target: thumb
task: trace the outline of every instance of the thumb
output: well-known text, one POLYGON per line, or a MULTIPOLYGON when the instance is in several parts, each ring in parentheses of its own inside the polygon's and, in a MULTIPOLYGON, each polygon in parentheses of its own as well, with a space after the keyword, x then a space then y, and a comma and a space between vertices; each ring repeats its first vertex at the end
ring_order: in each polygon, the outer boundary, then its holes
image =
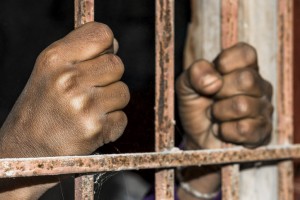
POLYGON ((205 60, 201 60, 197 61, 179 77, 176 83, 176 90, 179 96, 180 95, 184 95, 195 94, 195 93, 199 95, 213 95, 217 93, 221 88, 223 83, 222 82, 222 78, 220 74, 216 71, 212 63, 209 62, 205 60))

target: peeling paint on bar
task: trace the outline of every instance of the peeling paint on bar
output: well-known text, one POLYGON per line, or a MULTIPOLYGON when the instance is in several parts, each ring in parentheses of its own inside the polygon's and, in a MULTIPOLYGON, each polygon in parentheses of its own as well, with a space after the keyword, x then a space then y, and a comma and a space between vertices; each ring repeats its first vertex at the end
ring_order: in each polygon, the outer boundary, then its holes
MULTIPOLYGON (((174 148, 174 70, 174 0, 156 0, 156 7, 155 11, 156 19, 155 27, 156 33, 156 78, 155 117, 155 150, 158 152, 174 148)), ((174 199, 174 169, 165 169, 163 170, 158 170, 155 175, 155 191, 156 199, 170 200, 174 199)))
POLYGON ((74 7, 75 11, 74 18, 74 24, 75 28, 76 28, 88 22, 94 21, 94 0, 74 0, 74 7))
MULTIPOLYGON (((94 21, 94 0, 74 0, 74 24, 75 28, 76 28, 88 22, 94 21)), ((94 183, 93 176, 91 175, 85 175, 87 176, 82 176, 75 179, 75 200, 93 200, 94 198, 94 183)))
MULTIPOLYGON (((278 91, 277 103, 278 121, 278 140, 279 144, 285 145, 293 143, 293 66, 293 0, 278 0, 278 16, 277 20, 278 30, 278 56, 277 65, 278 63, 277 71, 278 85, 277 83, 278 91)), ((293 163, 290 161, 281 162, 278 166, 279 187, 278 189, 279 195, 279 199, 289 200, 293 200, 293 184, 294 180, 293 173, 293 163)))
MULTIPOLYGON (((223 49, 227 48, 234 45, 238 42, 238 18, 239 0, 222 0, 221 25, 221 45, 223 49)), ((222 200, 239 200, 239 164, 234 165, 222 167, 222 200)), ((224 144, 223 147, 226 148, 233 146, 229 144, 224 144)))
POLYGON ((31 158, 14 158, 0 159, 0 178, 26 177, 31 176, 56 175, 82 173, 90 173, 108 171, 132 170, 162 168, 169 168, 183 166, 190 166, 211 165, 259 161, 278 160, 293 159, 300 158, 300 144, 284 146, 279 145, 260 148, 253 150, 245 149, 241 147, 237 147, 225 149, 207 150, 185 151, 178 150, 178 151, 153 152, 149 153, 115 154, 103 155, 81 156, 49 157, 31 158))
POLYGON ((94 176, 92 175, 86 175, 79 177, 75 179, 75 193, 74 195, 76 200, 80 199, 89 200, 93 200, 94 198, 94 176))

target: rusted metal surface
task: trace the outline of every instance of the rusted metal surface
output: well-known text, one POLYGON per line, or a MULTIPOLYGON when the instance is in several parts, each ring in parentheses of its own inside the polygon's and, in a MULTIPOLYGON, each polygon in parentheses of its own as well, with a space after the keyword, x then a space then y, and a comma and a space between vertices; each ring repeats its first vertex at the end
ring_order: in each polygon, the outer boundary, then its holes
POLYGON ((75 28, 76 28, 88 22, 94 21, 94 0, 74 0, 74 7, 75 11, 74 18, 74 24, 75 28))
POLYGON ((237 43, 238 39, 238 12, 239 0, 222 0, 222 4, 221 21, 222 22, 221 26, 222 36, 221 40, 222 48, 227 48, 237 43))
POLYGON ((161 152, 122 154, 99 155, 85 156, 48 157, 36 158, 14 158, 0 159, 0 178, 7 178, 49 175, 91 173, 109 171, 133 170, 144 169, 164 168, 184 166, 190 166, 211 165, 235 163, 249 162, 253 161, 293 159, 300 158, 300 144, 293 145, 283 146, 284 145, 271 146, 250 150, 239 147, 224 149, 206 150, 184 151, 176 150, 161 152))
MULTIPOLYGON (((232 46, 238 42, 238 20, 239 0, 222 0, 221 4, 222 8, 221 15, 221 45, 223 49, 232 46)), ((229 165, 222 168, 222 200, 239 200, 239 164, 229 165)), ((229 144, 223 144, 223 148, 233 147, 229 144)))
POLYGON ((92 175, 85 175, 81 177, 75 179, 75 199, 92 200, 94 199, 94 176, 92 175))
MULTIPOLYGON (((156 24, 155 28, 156 34, 156 80, 155 115, 155 149, 157 152, 172 149, 174 145, 174 0, 156 0, 156 24)), ((155 193, 156 199, 169 200, 174 199, 174 169, 165 169, 163 170, 158 170, 155 175, 155 193)))
MULTIPOLYGON (((74 0, 74 24, 75 28, 76 28, 88 22, 94 21, 94 0, 74 0)), ((89 175, 85 175, 87 176, 82 176, 75 179, 75 200, 93 200, 94 198, 94 185, 93 176, 89 175)))
MULTIPOLYGON (((278 94, 277 101, 278 123, 278 140, 279 144, 287 145, 293 143, 293 0, 279 0, 278 3, 278 69, 277 67, 278 75, 278 94)), ((289 200, 293 199, 293 165, 291 161, 287 161, 279 163, 279 199, 289 200)))

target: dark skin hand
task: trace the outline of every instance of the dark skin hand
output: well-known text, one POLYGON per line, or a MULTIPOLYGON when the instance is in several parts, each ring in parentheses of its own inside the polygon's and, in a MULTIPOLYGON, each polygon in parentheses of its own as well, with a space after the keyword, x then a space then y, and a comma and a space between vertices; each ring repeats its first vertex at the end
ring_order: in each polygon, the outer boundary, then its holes
MULTIPOLYGON (((211 63, 204 60, 200 60, 196 62, 179 77, 176 83, 176 89, 178 100, 180 118, 186 135, 184 143, 186 149, 204 149, 221 148, 222 141, 244 146, 249 148, 253 148, 267 143, 270 139, 272 128, 272 117, 273 107, 271 103, 272 93, 272 86, 259 75, 258 68, 257 55, 254 48, 244 43, 240 43, 221 52, 215 60, 211 63)), ((196 167, 191 167, 184 170, 184 179, 195 189, 204 193, 211 193, 217 191, 220 183, 219 170, 213 169, 203 169, 196 167)), ((180 188, 178 192, 180 199, 189 200, 197 199, 184 191, 180 188)))
MULTIPOLYGON (((120 81, 124 71, 124 67, 120 58, 113 54, 112 49, 114 38, 112 31, 105 24, 95 23, 88 23, 47 47, 38 57, 29 81, 1 129, 0 136, 0 154, 1 158, 14 157, 30 157, 76 155, 83 155, 92 154, 98 147, 115 140, 122 134, 127 124, 127 116, 121 111, 127 104, 130 97, 127 85, 120 81)), ((0 199, 37 199, 48 189, 57 183, 57 178, 36 178, 32 178, 28 187, 26 180, 1 183, 1 190, 0 199)))

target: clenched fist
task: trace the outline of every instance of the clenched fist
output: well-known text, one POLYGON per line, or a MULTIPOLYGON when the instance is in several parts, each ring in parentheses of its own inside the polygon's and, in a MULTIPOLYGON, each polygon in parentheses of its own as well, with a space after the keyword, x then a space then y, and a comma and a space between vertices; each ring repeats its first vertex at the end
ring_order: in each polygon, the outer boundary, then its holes
POLYGON ((186 134, 186 144, 188 149, 203 148, 219 148, 222 141, 246 146, 252 148, 266 143, 270 137, 272 129, 272 116, 273 108, 271 103, 272 91, 272 86, 260 76, 258 70, 257 55, 254 48, 244 43, 240 43, 230 48, 225 50, 211 63, 204 60, 200 60, 196 62, 178 78, 176 85, 176 89, 178 97, 179 111, 182 124, 186 134))
POLYGON ((124 71, 122 60, 112 52, 114 37, 112 32, 106 25, 98 23, 89 23, 71 32, 60 40, 52 44, 39 55, 30 78, 27 84, 2 128, 0 136, 1 157, 25 157, 44 156, 77 155, 90 154, 103 144, 116 140, 123 132, 127 122, 126 115, 121 111, 127 104, 130 97, 127 86, 120 81, 124 71))

